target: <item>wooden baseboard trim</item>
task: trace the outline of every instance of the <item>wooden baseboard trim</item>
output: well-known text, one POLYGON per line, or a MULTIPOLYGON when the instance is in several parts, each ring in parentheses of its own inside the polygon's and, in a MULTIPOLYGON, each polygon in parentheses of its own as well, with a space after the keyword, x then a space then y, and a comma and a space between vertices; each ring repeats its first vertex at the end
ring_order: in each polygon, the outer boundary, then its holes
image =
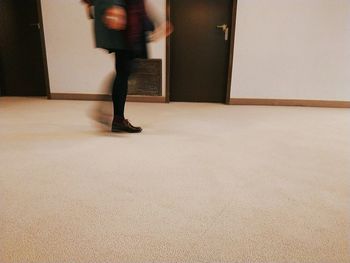
POLYGON ((111 96, 110 95, 98 94, 85 94, 67 93, 51 93, 50 95, 50 99, 55 100, 78 100, 97 101, 109 101, 111 100, 111 96))
POLYGON ((136 102, 153 103, 166 103, 166 97, 160 96, 136 96, 132 95, 134 96, 128 96, 127 99, 128 102, 136 102))
MULTIPOLYGON (((111 101, 111 97, 110 95, 100 94, 87 94, 67 93, 51 93, 49 98, 55 100, 76 100, 97 101, 111 101)), ((160 103, 164 103, 166 102, 166 98, 162 96, 137 96, 131 95, 127 97, 127 101, 130 102, 139 102, 160 103)))
POLYGON ((350 108, 350 101, 339 101, 317 100, 301 100, 279 99, 263 99, 243 98, 231 98, 230 101, 230 105, 244 105, 277 106, 295 106, 314 107, 318 107, 339 108, 350 108))
MULTIPOLYGON (((230 98, 230 105, 240 105, 275 106, 293 106, 316 107, 341 108, 350 108, 350 101, 339 101, 317 100, 301 100, 279 99, 266 99, 244 98, 230 98)), ((99 94, 88 94, 66 93, 51 93, 48 99, 59 100, 76 100, 99 101, 111 101, 111 95, 99 94)), ((160 96, 136 96, 132 95, 127 97, 127 101, 130 102, 158 103, 166 103, 166 97, 160 96)))

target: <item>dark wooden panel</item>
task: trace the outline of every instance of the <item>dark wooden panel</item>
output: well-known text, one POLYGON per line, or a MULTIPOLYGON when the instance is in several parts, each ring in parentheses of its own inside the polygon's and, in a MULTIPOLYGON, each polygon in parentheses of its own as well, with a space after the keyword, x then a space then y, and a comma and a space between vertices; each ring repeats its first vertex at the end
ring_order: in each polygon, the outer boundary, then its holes
MULTIPOLYGON (((171 82, 170 97, 170 101, 209 102, 225 102, 227 91, 227 81, 230 44, 229 39, 225 42, 225 35, 222 29, 216 27, 224 24, 231 26, 233 5, 234 0, 196 0, 186 1, 170 0, 170 6, 171 19, 175 29, 170 38, 171 54, 170 53, 171 67, 170 82, 171 82)), ((232 29, 230 26, 230 35, 232 29)))
POLYGON ((41 29, 37 4, 37 0, 13 1, 15 0, 0 0, 0 44, 1 66, 2 72, 1 79, 3 80, 2 91, 2 95, 21 96, 41 96, 46 95, 45 82, 41 36, 41 29))
POLYGON ((128 94, 131 95, 162 96, 162 63, 161 59, 149 59, 145 60, 143 59, 139 59, 134 61, 134 71, 129 79, 129 85, 128 94))
MULTIPOLYGON (((1 97, 4 93, 4 90, 3 90, 5 86, 4 77, 4 72, 2 64, 3 64, 2 62, 2 58, 1 49, 0 47, 0 95, 1 97)), ((0 42, 1 44, 1 40, 0 38, 0 42)))

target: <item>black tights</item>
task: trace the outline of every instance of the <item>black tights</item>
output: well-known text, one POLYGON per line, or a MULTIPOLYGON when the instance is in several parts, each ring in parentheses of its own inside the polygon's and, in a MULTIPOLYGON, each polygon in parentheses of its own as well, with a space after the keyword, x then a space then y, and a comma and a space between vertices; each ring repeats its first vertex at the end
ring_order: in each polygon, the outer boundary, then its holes
POLYGON ((115 53, 115 61, 116 77, 113 84, 112 94, 112 98, 114 111, 114 118, 124 118, 124 111, 126 99, 128 91, 128 80, 130 75, 131 65, 132 60, 131 57, 131 52, 127 50, 116 50, 115 53))

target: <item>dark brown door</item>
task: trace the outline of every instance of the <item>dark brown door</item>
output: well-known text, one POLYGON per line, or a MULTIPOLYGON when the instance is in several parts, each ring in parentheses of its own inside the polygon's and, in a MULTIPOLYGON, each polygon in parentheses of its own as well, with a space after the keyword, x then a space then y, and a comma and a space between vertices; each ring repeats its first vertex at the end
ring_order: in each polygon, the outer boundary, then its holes
POLYGON ((0 91, 1 95, 12 96, 42 96, 47 95, 45 85, 43 53, 43 46, 41 40, 41 28, 39 22, 38 6, 37 0, 0 0, 0 78, 0 91))
POLYGON ((171 58, 170 67, 170 100, 175 101, 198 102, 225 102, 227 91, 228 68, 231 27, 233 3, 236 0, 170 0, 170 17, 175 29, 170 39, 171 58), (225 30, 225 25, 229 28, 225 30))

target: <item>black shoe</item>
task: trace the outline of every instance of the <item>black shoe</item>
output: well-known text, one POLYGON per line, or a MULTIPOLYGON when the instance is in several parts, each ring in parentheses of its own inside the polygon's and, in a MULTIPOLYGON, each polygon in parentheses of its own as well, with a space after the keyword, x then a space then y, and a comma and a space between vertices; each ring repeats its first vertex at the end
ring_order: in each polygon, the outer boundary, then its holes
POLYGON ((112 126, 112 132, 122 132, 135 133, 139 133, 143 130, 142 129, 141 127, 135 127, 126 119, 118 121, 113 121, 112 126))

